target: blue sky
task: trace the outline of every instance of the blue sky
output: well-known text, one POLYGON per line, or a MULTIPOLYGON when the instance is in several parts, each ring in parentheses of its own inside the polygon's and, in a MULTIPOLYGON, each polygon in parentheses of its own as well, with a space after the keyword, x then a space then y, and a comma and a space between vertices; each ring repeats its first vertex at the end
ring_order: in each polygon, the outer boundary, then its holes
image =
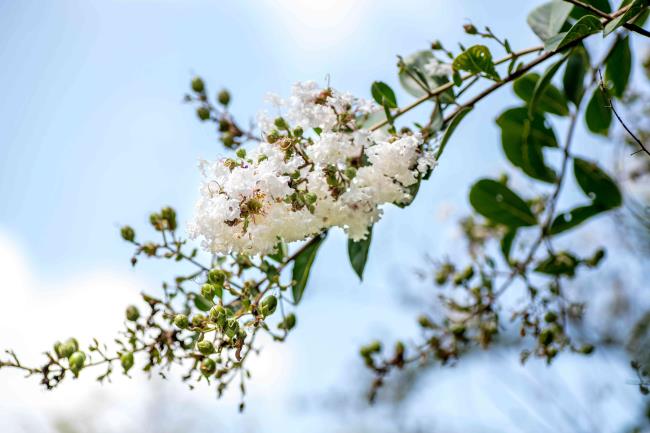
MULTIPOLYGON (((369 1, 324 0, 320 2, 292 0, 237 1, 163 0, 14 1, 0 0, 0 80, 3 86, 0 111, 0 230, 19 247, 36 281, 74 281, 76 274, 95 271, 127 281, 134 289, 119 299, 137 298, 137 290, 154 287, 171 272, 159 266, 129 267, 130 250, 118 237, 118 226, 127 223, 144 230, 149 212, 167 204, 176 207, 183 221, 188 219, 198 194, 198 158, 213 158, 223 153, 210 126, 199 124, 192 109, 180 102, 194 73, 204 76, 212 93, 224 85, 233 92, 233 110, 243 118, 254 117, 267 91, 287 94, 293 81, 311 79, 324 83, 328 75, 333 86, 367 97, 371 81, 383 80, 397 87, 395 58, 425 47, 436 38, 450 45, 457 41, 468 41, 461 28, 470 19, 478 25, 489 24, 496 33, 508 37, 516 49, 538 43, 525 24, 525 17, 537 0, 369 1)), ((394 305, 425 255, 459 254, 451 220, 441 218, 441 206, 457 215, 467 208, 466 195, 470 182, 483 174, 498 174, 502 160, 492 107, 478 107, 452 141, 431 181, 422 188, 415 204, 404 210, 390 208, 375 230, 366 281, 359 285, 346 260, 344 235, 335 232, 321 251, 305 301, 298 313, 300 323, 294 339, 278 349, 272 369, 280 371, 287 400, 314 391, 322 391, 347 380, 346 373, 357 366, 356 348, 374 335, 392 336, 412 330, 412 316, 394 305)), ((279 385, 274 382, 253 395, 245 421, 268 415, 269 393, 279 385)), ((273 428, 284 424, 289 432, 319 426, 318 421, 274 412, 273 428)), ((503 108, 514 99, 508 89, 497 94, 492 103, 503 108)), ((83 299, 101 302, 112 293, 92 291, 83 299)), ((65 292, 64 284, 43 284, 38 290, 65 292)), ((115 313, 115 323, 102 324, 102 328, 118 329, 122 310, 115 313)), ((475 407, 487 408, 479 396, 475 407)), ((401 92, 398 98, 405 103, 410 99, 401 92)), ((53 334, 44 341, 63 337, 53 334)))

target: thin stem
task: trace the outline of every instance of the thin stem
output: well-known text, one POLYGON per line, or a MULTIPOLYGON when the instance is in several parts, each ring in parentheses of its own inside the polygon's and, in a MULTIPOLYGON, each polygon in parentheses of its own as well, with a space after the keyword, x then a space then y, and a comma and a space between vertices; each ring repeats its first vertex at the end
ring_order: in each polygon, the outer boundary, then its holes
POLYGON ((598 71, 600 82, 599 86, 602 93, 608 102, 609 107, 612 111, 618 121, 633 140, 640 146, 639 150, 633 153, 633 155, 640 152, 644 152, 650 156, 650 152, 643 143, 631 130, 623 120, 615 108, 611 97, 610 96, 604 83, 601 71, 598 68, 598 71))
MULTIPOLYGON (((410 104, 398 110, 392 115, 393 119, 399 117, 417 107, 423 103, 445 92, 454 87, 454 82, 449 82, 429 91, 429 92, 424 95, 410 104)), ((519 57, 536 52, 541 51, 544 46, 537 46, 516 52, 496 61, 495 64, 498 65, 519 57)), ((369 130, 374 131, 388 124, 388 120, 387 119, 372 126, 369 130)), ((473 74, 468 74, 462 77, 463 81, 476 76, 478 74, 472 73, 473 74)))
MULTIPOLYGON (((615 15, 611 15, 605 12, 600 10, 595 7, 580 0, 564 0, 565 2, 570 3, 578 7, 588 11, 596 15, 609 21, 626 12, 629 8, 629 6, 621 9, 617 11, 615 15)), ((622 26, 629 30, 644 36, 646 37, 650 37, 650 32, 637 25, 629 23, 626 23, 622 26)))

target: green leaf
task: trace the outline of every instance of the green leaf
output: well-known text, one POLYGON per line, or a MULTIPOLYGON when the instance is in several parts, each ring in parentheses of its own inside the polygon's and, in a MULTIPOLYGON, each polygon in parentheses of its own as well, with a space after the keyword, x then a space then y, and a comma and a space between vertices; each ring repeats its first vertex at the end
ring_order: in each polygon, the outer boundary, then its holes
POLYGON ((584 94, 584 80, 586 75, 590 68, 590 61, 589 54, 582 44, 580 44, 573 49, 569 55, 563 78, 563 86, 564 92, 568 100, 572 101, 577 106, 580 102, 584 94))
POLYGON ((474 45, 464 51, 456 57, 452 65, 455 70, 460 71, 464 71, 476 74, 483 73, 488 77, 498 81, 500 78, 496 70, 491 53, 488 47, 481 45, 474 45))
MULTIPOLYGON (((458 125, 462 120, 474 107, 462 107, 450 121, 444 133, 439 145, 439 148, 435 156, 436 160, 439 160, 445 148, 447 143, 451 137, 458 125)), ((425 175, 425 180, 427 177, 425 175)))
POLYGON ((622 204, 622 196, 616 183, 601 169, 593 162, 588 161, 578 158, 574 158, 574 174, 578 184, 585 194, 591 198, 594 204, 604 207, 606 209, 612 209, 618 207, 622 204))
POLYGON ((398 107, 395 94, 393 90, 385 83, 379 81, 375 81, 371 87, 371 93, 375 101, 382 106, 386 108, 396 108, 398 107))
POLYGON ((611 21, 607 23, 604 29, 604 36, 608 35, 634 18, 638 15, 642 13, 648 6, 648 0, 635 0, 630 7, 627 12, 611 21))
POLYGON ((590 131, 594 133, 606 136, 608 135, 610 126, 612 121, 612 113, 608 101, 600 87, 596 87, 593 92, 590 100, 585 111, 585 117, 587 126, 590 131))
POLYGON ((521 169, 530 177, 547 182, 553 182, 556 176, 554 171, 545 164, 542 147, 558 147, 553 129, 547 126, 543 115, 536 112, 531 120, 527 107, 519 107, 507 110, 498 117, 496 122, 501 129, 501 136, 503 149, 506 156, 513 165, 521 169))
POLYGON ((517 233, 517 229, 508 230, 501 240, 500 247, 501 247, 501 251, 506 262, 509 262, 510 258, 510 253, 516 237, 517 233))
POLYGON ((561 30, 573 8, 571 4, 561 0, 555 0, 550 2, 543 4, 532 11, 527 18, 527 22, 535 34, 543 41, 544 41, 558 34, 561 30))
POLYGON ((570 253, 562 252, 554 256, 550 256, 539 263, 535 269, 536 272, 552 275, 563 275, 574 276, 576 268, 580 262, 579 260, 570 253))
POLYGON ((204 297, 198 294, 194 294, 194 305, 200 310, 206 312, 210 310, 213 304, 213 303, 204 297))
POLYGON ((560 33, 552 37, 545 41, 545 47, 546 51, 552 52, 565 47, 575 41, 600 31, 603 27, 600 19, 592 15, 586 15, 578 20, 567 32, 560 33))
POLYGON ((310 271, 319 248, 326 237, 327 232, 324 232, 316 236, 305 245, 299 254, 295 257, 292 273, 292 292, 295 305, 299 303, 303 295, 309 277, 310 271))
POLYGON ((632 54, 630 49, 629 36, 623 38, 619 38, 610 53, 607 59, 606 64, 605 76, 606 80, 612 83, 611 91, 614 96, 620 98, 623 96, 629 80, 632 67, 632 54))
MULTIPOLYGON (((548 84, 544 90, 540 89, 534 109, 535 108, 539 111, 565 116, 568 112, 568 108, 566 100, 560 91, 552 84, 548 84)), ((536 87, 540 81, 540 76, 536 73, 528 73, 515 81, 513 84, 513 89, 516 95, 528 104, 530 112, 532 112, 531 102, 534 96, 536 87)))
POLYGON ((367 260, 372 237, 372 227, 371 227, 367 237, 363 240, 357 241, 348 240, 348 254, 350 262, 357 275, 358 275, 360 280, 363 280, 363 274, 366 263, 367 260))
POLYGON ((588 205, 586 206, 579 206, 567 212, 559 214, 553 221, 549 229, 549 234, 553 235, 558 234, 575 227, 581 224, 590 218, 606 210, 602 207, 597 205, 588 205))
POLYGON ((529 206, 516 194, 506 186, 499 182, 489 179, 481 179, 473 185, 470 191, 469 198, 471 204, 477 212, 492 221, 513 228, 535 225, 537 221, 529 206))
POLYGON ((542 106, 547 107, 552 107, 552 110, 543 110, 557 115, 564 116, 569 115, 569 109, 566 100, 560 91, 551 84, 553 78, 559 69, 567 59, 565 55, 563 58, 549 67, 537 82, 531 99, 529 103, 529 116, 532 116, 538 106, 542 110, 542 106), (552 104, 549 98, 553 98, 556 104, 552 104), (544 97, 544 106, 540 103, 544 97))

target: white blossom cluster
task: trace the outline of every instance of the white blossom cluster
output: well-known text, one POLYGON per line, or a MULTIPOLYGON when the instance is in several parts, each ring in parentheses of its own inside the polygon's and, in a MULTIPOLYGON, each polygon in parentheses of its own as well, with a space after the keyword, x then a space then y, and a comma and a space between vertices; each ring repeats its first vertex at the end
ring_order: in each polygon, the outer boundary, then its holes
POLYGON ((202 239, 202 246, 213 253, 242 253, 254 255, 271 253, 280 240, 287 242, 301 240, 334 226, 343 228, 352 240, 362 240, 368 235, 369 229, 382 215, 381 206, 387 203, 405 203, 412 200, 408 189, 435 166, 434 154, 424 146, 422 138, 417 134, 390 135, 382 131, 371 132, 359 126, 377 108, 374 104, 328 88, 319 88, 313 81, 294 84, 291 96, 286 101, 275 96, 271 98, 280 116, 273 119, 263 112, 258 121, 263 138, 256 148, 247 152, 239 151, 237 157, 200 162, 203 179, 194 218, 189 226, 190 237, 202 239))

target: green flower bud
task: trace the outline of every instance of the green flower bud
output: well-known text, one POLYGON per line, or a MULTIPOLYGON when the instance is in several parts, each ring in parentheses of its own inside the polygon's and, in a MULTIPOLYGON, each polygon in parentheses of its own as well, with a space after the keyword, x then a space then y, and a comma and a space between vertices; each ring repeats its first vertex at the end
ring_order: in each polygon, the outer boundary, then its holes
POLYGON ((147 256, 151 257, 156 255, 158 247, 154 244, 152 243, 147 243, 142 246, 142 250, 147 256))
POLYGON ((605 256, 605 250, 601 248, 597 250, 593 256, 589 259, 585 261, 585 264, 590 267, 597 267, 605 256))
POLYGON ((126 316, 127 320, 135 322, 140 317, 140 313, 136 306, 131 305, 127 307, 126 312, 126 316))
POLYGON ((69 338, 64 344, 60 346, 60 351, 62 359, 63 358, 67 358, 71 356, 74 352, 78 351, 79 346, 77 340, 73 338, 69 338))
POLYGON ((548 323, 553 323, 557 321, 558 317, 557 313, 553 311, 548 311, 545 315, 544 320, 548 323))
POLYGON ((121 235, 124 240, 129 242, 133 242, 135 238, 135 232, 133 228, 129 226, 125 226, 121 228, 121 235))
POLYGON ((460 324, 453 324, 449 329, 455 337, 463 337, 466 331, 466 327, 464 325, 460 324))
POLYGON ((227 132, 223 134, 222 133, 221 139, 222 143, 228 148, 232 148, 235 144, 235 140, 233 134, 229 133, 231 132, 227 132))
POLYGON ((288 125, 283 117, 279 117, 275 119, 274 123, 277 128, 281 130, 288 130, 288 125))
POLYGON ((434 325, 429 318, 425 315, 422 315, 418 317, 418 324, 423 328, 434 328, 434 325))
POLYGON ((201 363, 200 367, 200 371, 201 371, 203 375, 207 377, 213 374, 216 370, 216 365, 215 361, 209 358, 205 358, 201 363))
POLYGON ((86 359, 85 353, 81 351, 77 351, 70 355, 68 360, 70 369, 76 377, 83 367, 86 359))
POLYGON ((381 342, 377 341, 373 341, 373 342, 361 348, 360 351, 361 356, 365 358, 368 357, 374 353, 379 353, 382 349, 382 347, 381 342))
POLYGON ((215 289, 214 285, 207 283, 208 284, 204 284, 201 288, 201 295, 205 298, 211 301, 213 300, 215 293, 215 289))
POLYGON ((297 137, 302 137, 302 136, 304 132, 302 128, 300 127, 298 127, 294 129, 293 134, 297 137))
POLYGON ((406 349, 404 343, 401 341, 397 341, 395 345, 395 356, 398 358, 403 358, 404 354, 406 349))
POLYGON ((246 157, 246 150, 242 148, 241 148, 236 151, 236 155, 240 158, 242 158, 242 159, 246 157))
POLYGON ((196 112, 198 117, 201 121, 205 121, 209 119, 210 117, 210 110, 206 107, 199 107, 196 112))
POLYGON ((180 329, 186 329, 189 325, 189 321, 187 316, 183 314, 177 314, 174 318, 174 324, 180 329))
POLYGON ((199 328, 203 327, 206 321, 206 317, 205 316, 201 314, 196 314, 192 319, 192 326, 195 327, 199 328))
POLYGON ((443 47, 442 43, 438 40, 435 41, 431 43, 431 49, 435 51, 436 50, 441 50, 443 47))
POLYGON ((134 356, 132 352, 127 352, 123 354, 122 354, 120 358, 121 365, 124 371, 124 373, 126 373, 133 367, 134 363, 134 356))
POLYGON ((208 355, 212 354, 214 351, 214 347, 213 345, 210 341, 204 340, 197 343, 197 347, 200 353, 207 356, 208 355))
POLYGON ((354 167, 348 167, 347 169, 346 167, 345 173, 346 177, 351 180, 352 179, 356 176, 357 172, 357 169, 354 167))
POLYGON ((53 348, 56 355, 59 359, 65 357, 63 353, 63 347, 64 345, 60 341, 56 341, 58 342, 55 342, 53 348))
POLYGON ((277 299, 275 296, 271 295, 262 300, 260 304, 260 308, 259 309, 260 313, 264 316, 268 316, 272 314, 275 310, 277 306, 277 299))
POLYGON ((162 218, 160 214, 154 212, 154 213, 150 214, 149 220, 151 225, 158 231, 162 230, 163 226, 162 225, 162 218))
POLYGON ((209 317, 212 322, 216 323, 220 327, 224 327, 227 316, 226 311, 224 307, 220 305, 216 305, 212 307, 209 313, 209 317))
POLYGON ((474 25, 470 24, 465 24, 463 27, 466 33, 471 35, 475 35, 479 32, 478 31, 474 25))
POLYGON ((579 350, 580 353, 582 354, 589 355, 593 353, 595 349, 595 348, 593 345, 589 344, 584 344, 579 350))
POLYGON ((224 106, 228 105, 231 99, 230 93, 227 90, 223 89, 218 93, 217 98, 218 102, 224 106))
POLYGON ((238 334, 239 328, 239 324, 237 320, 233 318, 226 320, 225 334, 230 338, 231 338, 238 334))
POLYGON ((272 144, 279 140, 280 136, 278 132, 277 131, 273 131, 269 134, 268 134, 266 138, 268 142, 272 144))
POLYGON ((468 280, 472 278, 474 275, 474 268, 471 266, 467 266, 469 267, 466 267, 462 274, 464 279, 464 280, 468 280))
POLYGON ((291 313, 285 317, 285 318, 278 326, 279 329, 288 331, 294 328, 296 324, 296 318, 295 314, 291 313))
POLYGON ((162 219, 164 220, 166 224, 166 228, 170 230, 175 230, 177 227, 176 215, 176 211, 172 208, 170 207, 166 207, 162 209, 161 214, 162 219))
POLYGON ((214 285, 216 285, 222 287, 224 283, 226 278, 226 274, 223 270, 217 269, 212 269, 208 274, 208 282, 214 285))
POLYGON ((191 82, 191 87, 194 92, 199 93, 200 93, 204 92, 205 88, 204 81, 199 77, 195 77, 191 82))
POLYGON ((539 343, 545 346, 550 344, 553 342, 554 336, 552 329, 548 328, 546 328, 541 331, 539 336, 538 339, 539 343))

